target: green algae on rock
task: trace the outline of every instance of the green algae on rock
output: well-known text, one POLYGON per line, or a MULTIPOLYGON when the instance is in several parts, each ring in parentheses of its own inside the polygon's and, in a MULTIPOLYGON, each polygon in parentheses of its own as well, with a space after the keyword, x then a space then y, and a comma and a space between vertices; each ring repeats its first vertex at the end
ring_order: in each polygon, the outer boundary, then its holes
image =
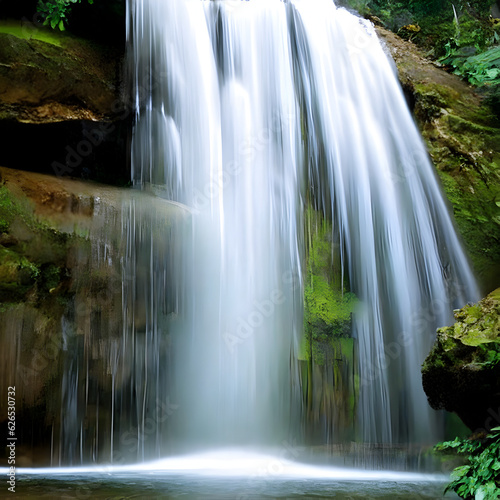
POLYGON ((359 378, 357 372, 355 339, 351 338, 352 315, 358 303, 358 299, 349 289, 348 277, 342 268, 339 245, 334 241, 332 223, 323 217, 321 213, 309 207, 306 211, 306 261, 307 271, 304 282, 304 335, 302 340, 300 357, 303 394, 307 417, 309 437, 314 441, 315 437, 314 433, 320 421, 329 428, 332 436, 339 440, 356 438, 351 430, 356 417, 357 397, 359 386, 359 378))
POLYGON ((348 281, 341 267, 340 253, 339 248, 332 240, 332 224, 323 218, 319 213, 309 208, 306 213, 308 238, 307 257, 307 274, 304 285, 304 317, 306 341, 308 345, 306 357, 313 356, 315 363, 324 364, 325 360, 325 350, 332 340, 350 337, 351 325, 351 317, 357 303, 357 298, 348 288, 348 281))
POLYGON ((423 386, 431 406, 435 409, 445 409, 456 413, 469 428, 474 431, 488 430, 500 424, 498 410, 500 406, 500 289, 497 289, 475 305, 468 305, 455 312, 456 323, 452 326, 445 327, 438 329, 437 341, 422 366, 423 386))

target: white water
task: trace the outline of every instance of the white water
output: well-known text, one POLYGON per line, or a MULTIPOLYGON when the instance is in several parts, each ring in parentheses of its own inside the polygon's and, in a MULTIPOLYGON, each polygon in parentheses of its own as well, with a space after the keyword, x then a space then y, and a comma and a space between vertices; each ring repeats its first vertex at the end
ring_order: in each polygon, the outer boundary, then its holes
MULTIPOLYGON (((61 467, 56 469, 34 468, 20 468, 17 473, 21 475, 70 475, 93 474, 106 474, 135 473, 146 472, 150 474, 160 472, 184 476, 197 475, 216 477, 237 477, 253 479, 278 480, 286 478, 301 479, 326 479, 340 481, 371 481, 380 483, 387 482, 444 482, 450 477, 446 474, 438 474, 356 469, 344 467, 326 466, 321 466, 289 460, 278 454, 267 454, 248 451, 243 452, 239 449, 224 449, 191 455, 183 455, 146 463, 122 466, 117 466, 110 464, 103 466, 71 467, 61 467)), ((0 469, 2 473, 7 469, 0 469)))
MULTIPOLYGON (((85 356, 69 355, 58 461, 134 461, 221 446, 294 444, 301 441, 306 423, 298 358, 302 321, 304 246, 302 215, 307 198, 333 222, 332 244, 339 247, 347 279, 362 304, 353 319, 353 335, 356 339, 359 388, 355 436, 366 443, 426 443, 440 438, 440 420, 429 407, 421 386, 420 365, 433 344, 435 328, 452 322, 452 310, 479 296, 421 138, 414 124, 392 66, 369 23, 337 7, 329 0, 252 0, 248 1, 128 0, 128 40, 135 122, 132 141, 132 173, 135 186, 147 192, 156 203, 125 202, 121 226, 123 277, 121 286, 123 330, 86 341, 85 356), (159 206, 169 200, 182 205, 188 214, 175 223, 159 206), (96 377, 92 371, 97 344, 108 360, 107 373, 96 377)), ((330 440, 337 422, 327 415, 312 424, 323 432, 322 443, 330 440)))
POLYGON ((359 360, 361 383, 360 416, 365 442, 431 442, 438 437, 438 428, 421 387, 420 366, 432 344, 435 327, 451 322, 453 307, 479 296, 473 278, 456 236, 427 154, 411 117, 392 67, 368 22, 357 19, 327 0, 310 3, 298 0, 293 3, 293 24, 297 50, 297 65, 302 85, 308 149, 311 153, 309 176, 313 181, 317 203, 335 221, 349 269, 352 289, 363 299, 364 308, 355 318, 355 333, 359 340, 359 360))
POLYGON ((257 2, 226 12, 225 4, 214 2, 130 2, 135 76, 158 81, 150 93, 137 92, 137 122, 132 143, 134 180, 137 185, 163 184, 165 195, 193 208, 192 232, 187 241, 172 244, 185 244, 186 271, 181 278, 187 296, 182 306, 182 317, 172 331, 173 345, 172 397, 180 407, 179 415, 169 425, 177 443, 204 445, 265 442, 286 437, 289 431, 294 347, 300 325, 300 253, 299 249, 301 152, 299 115, 294 89, 286 10, 281 2, 257 2))

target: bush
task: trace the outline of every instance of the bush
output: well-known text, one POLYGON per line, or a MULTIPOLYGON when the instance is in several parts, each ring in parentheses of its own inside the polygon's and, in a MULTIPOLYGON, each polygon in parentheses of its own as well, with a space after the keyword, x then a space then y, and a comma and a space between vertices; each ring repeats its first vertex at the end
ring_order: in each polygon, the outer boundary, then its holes
POLYGON ((462 77, 473 85, 494 84, 500 79, 500 46, 496 46, 482 53, 478 54, 473 53, 469 55, 464 49, 451 49, 449 56, 445 57, 440 60, 443 64, 450 65, 454 68, 454 73, 462 77))
MULTIPOLYGON (((39 12, 45 17, 44 25, 50 25, 52 29, 58 28, 63 32, 65 29, 65 23, 67 23, 69 12, 74 3, 81 3, 81 0, 51 0, 47 1, 39 0, 37 10, 39 12)), ((88 4, 93 4, 93 0, 88 0, 88 4)))
POLYGON ((485 440, 456 439, 452 441, 438 444, 435 448, 436 451, 452 451, 467 458, 467 464, 454 469, 451 475, 451 481, 444 491, 455 491, 461 498, 481 500, 497 500, 500 496, 500 427, 494 427, 485 440))

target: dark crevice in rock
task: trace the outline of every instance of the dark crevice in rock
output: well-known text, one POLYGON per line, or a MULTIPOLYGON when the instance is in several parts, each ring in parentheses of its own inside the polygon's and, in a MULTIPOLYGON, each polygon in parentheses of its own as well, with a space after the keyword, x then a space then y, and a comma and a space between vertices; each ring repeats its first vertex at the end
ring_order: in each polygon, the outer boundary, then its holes
POLYGON ((128 121, 108 122, 74 121, 43 124, 27 124, 14 121, 0 121, 0 134, 3 143, 1 164, 6 167, 35 172, 94 180, 115 185, 126 185, 130 178, 128 148, 130 125, 128 121))

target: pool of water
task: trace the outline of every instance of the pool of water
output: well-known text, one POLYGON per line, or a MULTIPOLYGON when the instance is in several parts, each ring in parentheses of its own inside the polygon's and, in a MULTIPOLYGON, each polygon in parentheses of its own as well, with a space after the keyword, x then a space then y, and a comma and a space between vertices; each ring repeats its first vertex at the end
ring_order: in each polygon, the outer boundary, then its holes
MULTIPOLYGON (((325 465, 321 466, 291 461, 277 456, 224 451, 170 458, 146 464, 119 467, 114 466, 38 469, 18 469, 16 476, 16 498, 87 499, 183 499, 187 500, 210 499, 224 500, 277 499, 341 499, 346 500, 369 499, 385 500, 459 498, 453 494, 443 495, 443 489, 448 479, 448 475, 438 474, 359 469, 325 465)), ((0 498, 8 498, 7 486, 3 486, 0 498)), ((7 472, 3 468, 2 475, 7 472)))

